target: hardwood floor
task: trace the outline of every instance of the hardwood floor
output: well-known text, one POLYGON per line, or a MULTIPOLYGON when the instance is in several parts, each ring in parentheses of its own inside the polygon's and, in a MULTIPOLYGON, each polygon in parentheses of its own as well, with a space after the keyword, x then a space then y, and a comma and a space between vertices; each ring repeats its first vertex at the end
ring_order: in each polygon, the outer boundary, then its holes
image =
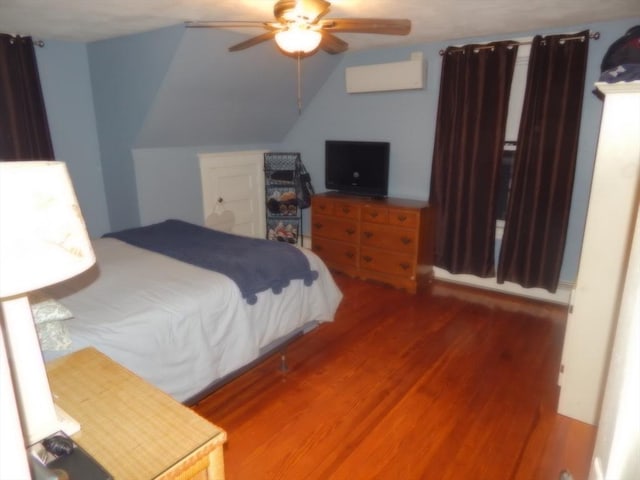
POLYGON ((437 282, 412 295, 394 289, 335 275, 345 296, 334 323, 324 325, 290 345, 288 352, 289 372, 280 373, 278 357, 270 358, 194 406, 194 410, 228 431, 225 459, 228 480, 291 479, 455 479, 492 480, 557 479, 562 469, 570 470, 576 480, 587 479, 596 428, 555 414, 558 391, 556 384, 567 310, 558 306, 437 282))

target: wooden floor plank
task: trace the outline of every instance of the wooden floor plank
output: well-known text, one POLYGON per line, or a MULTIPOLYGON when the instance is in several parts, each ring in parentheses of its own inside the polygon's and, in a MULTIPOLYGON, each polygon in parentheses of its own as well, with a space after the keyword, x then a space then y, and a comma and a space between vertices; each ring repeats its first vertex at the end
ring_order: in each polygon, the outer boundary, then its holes
POLYGON ((345 296, 334 323, 323 325, 288 348, 289 372, 278 372, 278 357, 270 358, 194 406, 196 411, 228 431, 225 459, 228 480, 297 479, 557 479, 562 468, 570 470, 576 479, 586 478, 595 437, 595 428, 555 414, 558 392, 556 384, 567 312, 564 307, 438 282, 420 290, 417 295, 337 275, 336 279, 345 296))

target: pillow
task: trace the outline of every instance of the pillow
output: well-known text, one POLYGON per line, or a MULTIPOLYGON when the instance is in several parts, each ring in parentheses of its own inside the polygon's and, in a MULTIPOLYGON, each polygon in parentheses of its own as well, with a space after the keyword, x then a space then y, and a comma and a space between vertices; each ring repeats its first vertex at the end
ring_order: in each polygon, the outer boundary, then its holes
POLYGON ((29 299, 34 320, 36 325, 51 321, 59 321, 73 318, 71 311, 57 301, 37 292, 36 294, 30 294, 29 299))
POLYGON ((69 348, 72 343, 65 320, 73 318, 71 311, 55 300, 47 297, 39 293, 29 295, 29 298, 36 329, 42 350, 65 350, 69 348))
POLYGON ((67 325, 65 321, 49 321, 40 324, 36 324, 36 329, 40 343, 41 349, 44 351, 53 351, 68 350, 72 344, 67 325))

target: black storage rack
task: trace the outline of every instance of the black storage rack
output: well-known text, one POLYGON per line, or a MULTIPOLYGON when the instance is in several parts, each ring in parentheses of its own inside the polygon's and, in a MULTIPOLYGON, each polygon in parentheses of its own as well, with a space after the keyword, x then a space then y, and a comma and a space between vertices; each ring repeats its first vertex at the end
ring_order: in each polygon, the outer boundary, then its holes
POLYGON ((295 244, 302 240, 302 210, 298 204, 297 191, 300 175, 300 153, 282 152, 265 152, 264 159, 266 210, 266 223, 267 231, 265 238, 295 244))

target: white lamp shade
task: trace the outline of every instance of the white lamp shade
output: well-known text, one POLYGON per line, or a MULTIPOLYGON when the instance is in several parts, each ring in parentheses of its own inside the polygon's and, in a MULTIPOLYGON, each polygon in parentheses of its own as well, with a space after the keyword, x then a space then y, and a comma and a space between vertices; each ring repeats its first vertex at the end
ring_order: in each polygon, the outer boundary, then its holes
POLYGON ((75 276, 95 264, 95 258, 82 216, 65 163, 56 161, 0 161, 0 298, 9 297, 41 288, 75 276))
POLYGON ((288 29, 278 32, 275 36, 275 40, 279 47, 283 50, 290 53, 308 53, 316 49, 320 44, 322 37, 321 33, 315 30, 295 25, 291 25, 288 29))

